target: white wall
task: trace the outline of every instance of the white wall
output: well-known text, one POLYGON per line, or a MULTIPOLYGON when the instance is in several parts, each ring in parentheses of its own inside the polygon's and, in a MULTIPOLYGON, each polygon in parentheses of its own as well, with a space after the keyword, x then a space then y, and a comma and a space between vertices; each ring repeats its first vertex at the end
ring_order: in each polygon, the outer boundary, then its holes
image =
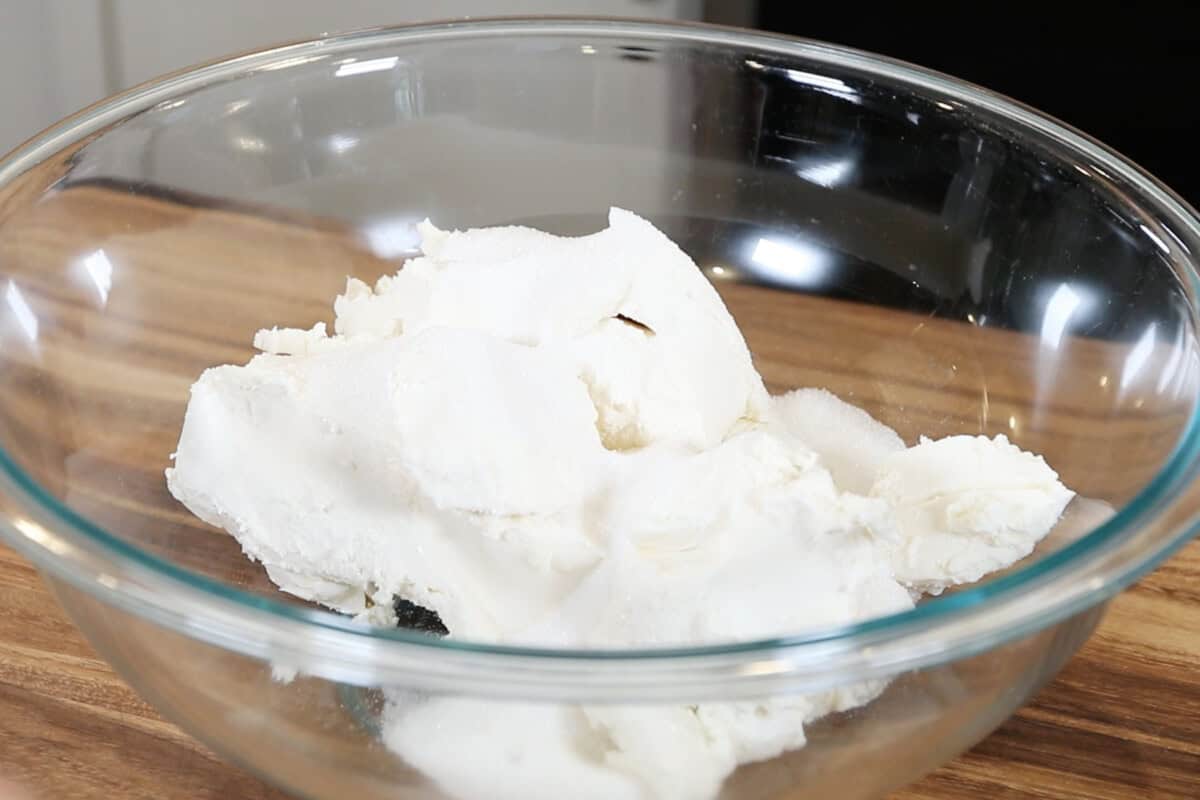
POLYGON ((0 153, 6 151, 54 121, 109 93, 109 87, 102 70, 99 28, 99 0, 0 0, 0 153))
POLYGON ((581 14, 650 17, 699 18, 692 7, 700 4, 691 0, 437 0, 299 0, 275 0, 271 2, 247 2, 243 0, 206 0, 202 2, 147 2, 143 0, 114 0, 117 23, 120 80, 127 86, 184 65, 238 51, 257 48, 267 44, 314 37, 330 31, 458 17, 509 14, 581 14), (139 41, 153 40, 153 47, 137 46, 139 41), (278 13, 263 13, 274 6, 278 13))
POLYGON ((0 153, 7 150, 58 119, 106 95, 162 73, 235 52, 345 29, 455 17, 512 14, 576 14, 699 19, 702 0, 405 0, 78 0, 0 0, 0 153))

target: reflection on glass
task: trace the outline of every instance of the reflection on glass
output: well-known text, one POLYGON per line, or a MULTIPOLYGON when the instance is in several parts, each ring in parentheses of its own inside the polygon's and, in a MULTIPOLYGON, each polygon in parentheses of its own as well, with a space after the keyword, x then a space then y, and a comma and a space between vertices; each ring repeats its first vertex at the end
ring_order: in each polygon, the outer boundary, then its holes
POLYGON ((853 89, 842 80, 814 73, 793 69, 785 69, 785 74, 794 81, 816 87, 829 89, 835 91, 850 93, 855 93, 853 89))
POLYGON ((103 249, 98 249, 78 262, 84 278, 96 292, 101 307, 106 305, 112 285, 113 265, 103 249))
POLYGON ((9 280, 5 296, 6 301, 18 325, 28 340, 34 343, 38 337, 39 324, 36 316, 24 297, 21 291, 13 281, 9 280))
POLYGON ((857 90, 842 80, 823 75, 795 69, 785 69, 781 71, 791 80, 826 92, 856 103, 860 101, 857 90))
POLYGON ((1167 390, 1179 373, 1186 347, 1185 340, 1185 327, 1181 324, 1176 330, 1167 363, 1160 374, 1156 387, 1156 393, 1160 395, 1165 394, 1167 390))
POLYGON ((253 136, 241 136, 234 136, 233 143, 236 148, 248 152, 264 152, 268 149, 268 145, 262 138, 253 136))
POLYGON ((801 70, 786 68, 774 68, 753 59, 747 59, 743 62, 752 69, 759 71, 775 71, 787 76, 791 80, 856 103, 861 102, 858 91, 845 81, 825 75, 801 70))
POLYGON ((1062 339, 1073 316, 1084 306, 1088 299, 1083 289, 1063 283, 1055 290, 1047 304, 1043 317, 1040 338, 1043 347, 1056 350, 1061 346, 1062 339))
POLYGON ((1157 327, 1157 322, 1152 322, 1141 335, 1125 360, 1119 384, 1120 391, 1124 391, 1131 386, 1147 363, 1155 347, 1157 327))
POLYGON ((1192 251, 1188 247, 1178 235, 1177 233, 1168 226, 1163 226, 1163 230, 1172 238, 1183 252, 1188 254, 1192 251))
MULTIPOLYGON (((23 517, 15 517, 12 521, 13 526, 18 529, 21 533, 32 541, 48 549, 58 555, 65 555, 73 548, 64 541, 53 535, 38 523, 23 517)), ((9 287, 13 286, 10 281, 9 287)))
POLYGON ((1162 252, 1169 255, 1170 251, 1168 246, 1165 241, 1147 226, 1144 224, 1138 224, 1141 230, 1155 245, 1162 252))
POLYGON ((359 144, 360 140, 358 137, 344 134, 335 134, 329 137, 329 146, 331 150, 339 154, 344 153, 352 149, 359 144))
POLYGON ((358 229, 365 239, 371 251, 380 258, 392 258, 414 254, 420 245, 420 235, 416 226, 422 219, 414 216, 404 216, 400 217, 389 217, 367 222, 358 229))
POLYGON ((783 242, 775 239, 759 238, 753 248, 750 259, 760 277, 785 285, 803 288, 815 288, 827 281, 830 265, 828 254, 820 248, 802 241, 783 242))
POLYGON ((797 170, 797 174, 809 181, 826 188, 831 188, 845 182, 853 172, 855 165, 852 159, 844 158, 842 159, 832 159, 819 164, 804 167, 797 170))
POLYGON ((391 56, 365 60, 350 60, 339 65, 334 74, 338 77, 342 77, 392 69, 399 61, 399 57, 391 56))
POLYGON ((301 56, 288 58, 265 65, 258 69, 261 71, 271 71, 282 70, 315 62, 325 59, 328 56, 322 55, 314 56, 301 56))

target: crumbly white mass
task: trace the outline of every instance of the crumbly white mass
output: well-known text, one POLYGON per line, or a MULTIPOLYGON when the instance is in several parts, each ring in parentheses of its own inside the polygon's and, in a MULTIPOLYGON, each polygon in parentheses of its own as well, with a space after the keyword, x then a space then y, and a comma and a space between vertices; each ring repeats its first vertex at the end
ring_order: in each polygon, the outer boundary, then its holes
POLYGON ((1074 493, 1064 487, 1041 457, 1021 450, 1003 437, 966 436, 960 435, 934 441, 923 437, 916 446, 895 452, 883 460, 871 494, 888 502, 898 533, 891 549, 892 570, 897 580, 922 592, 937 594, 948 586, 973 582, 1030 554, 1037 541, 1054 526, 1074 493))
MULTIPOLYGON (((209 368, 194 385, 168 487, 198 517, 230 532, 283 590, 375 623, 392 624, 391 600, 398 596, 436 611, 453 636, 474 641, 584 648, 674 645, 753 639, 848 623, 912 608, 913 597, 978 579, 1027 555, 1055 524, 1072 495, 1044 461, 999 438, 957 436, 907 447, 895 432, 827 392, 811 388, 769 398, 731 315, 691 259, 648 222, 614 208, 607 230, 573 239, 515 227, 447 232, 422 224, 422 255, 371 287, 352 278, 336 301, 334 329, 263 329, 254 338, 261 353, 245 365, 209 368)), ((383 741, 447 792, 457 797, 558 797, 570 785, 572 797, 711 798, 735 767, 803 746, 806 723, 869 702, 886 687, 879 681, 815 695, 687 706, 599 707, 521 704, 390 694, 383 741)))

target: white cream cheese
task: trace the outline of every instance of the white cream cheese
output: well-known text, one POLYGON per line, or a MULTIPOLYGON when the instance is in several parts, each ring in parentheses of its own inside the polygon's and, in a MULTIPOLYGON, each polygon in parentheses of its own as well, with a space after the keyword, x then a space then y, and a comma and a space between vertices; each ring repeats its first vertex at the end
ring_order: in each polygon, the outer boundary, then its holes
POLYGON ((953 436, 935 441, 924 438, 916 446, 890 454, 883 461, 871 494, 888 502, 899 534, 892 549, 892 568, 897 580, 926 593, 937 594, 948 586, 973 582, 1030 554, 1038 540, 1030 532, 1049 532, 1074 494, 1063 486, 1041 457, 1022 451, 1001 435, 991 439, 981 436, 953 436))
MULTIPOLYGON (((197 516, 230 532, 284 591, 386 625, 394 596, 436 611, 453 636, 476 641, 587 648, 672 645, 754 639, 861 620, 910 608, 915 596, 976 579, 1021 559, 1049 532, 1072 496, 1045 462, 1000 438, 952 437, 907 448, 895 432, 825 391, 808 388, 769 399, 738 329, 715 291, 688 257, 644 219, 614 208, 607 230, 574 239, 514 227, 451 232, 421 225, 423 255, 372 287, 352 279, 335 302, 334 330, 263 329, 254 339, 261 353, 244 366, 215 366, 195 383, 168 487, 197 516)), ((807 722, 870 702, 885 686, 875 682, 812 696, 676 707, 581 707, 524 705, 392 694, 385 720, 384 742, 455 797, 557 797, 565 785, 578 797, 709 798, 737 765, 801 747, 807 722)))

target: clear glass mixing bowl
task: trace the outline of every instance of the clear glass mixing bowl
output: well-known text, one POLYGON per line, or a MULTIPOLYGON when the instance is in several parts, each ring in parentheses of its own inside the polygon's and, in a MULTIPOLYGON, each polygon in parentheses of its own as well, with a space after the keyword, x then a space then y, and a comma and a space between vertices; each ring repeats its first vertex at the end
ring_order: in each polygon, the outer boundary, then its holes
MULTIPOLYGON (((1051 677, 1092 631, 1108 598, 1183 543, 1197 528, 1197 253, 1200 221, 1175 195, 1104 147, 1010 100, 918 68, 822 44, 713 28, 595 21, 507 20, 368 31, 246 55, 161 79, 88 109, 28 143, 0 164, 0 464, 4 538, 36 563, 94 646, 164 714, 219 751, 302 797, 584 796, 588 786, 563 786, 541 753, 522 750, 522 713, 597 703, 628 711, 739 701, 752 715, 765 698, 819 697, 836 711, 839 690, 881 680, 875 702, 808 725, 806 746, 741 767, 724 781, 721 797, 869 798, 912 779, 978 741, 1051 677), (492 647, 366 627, 282 597, 229 537, 198 522, 168 496, 163 481, 192 382, 205 366, 248 359, 255 328, 323 320, 347 274, 371 280, 414 251, 414 223, 427 216, 452 227, 521 222, 568 234, 598 229, 610 204, 647 215, 694 256, 728 301, 772 390, 821 385, 864 407, 912 441, 918 434, 1002 433, 1044 456, 1083 498, 1033 556, 1005 574, 891 617, 835 630, 781 632, 780 639, 670 651, 568 652, 492 647), (381 689, 461 698, 472 728, 453 764, 419 769, 380 743, 381 689), (513 742, 505 758, 486 760, 472 742, 479 738, 513 742)), ((648 797, 681 797, 709 765, 683 757, 670 739, 646 752, 648 797)))

